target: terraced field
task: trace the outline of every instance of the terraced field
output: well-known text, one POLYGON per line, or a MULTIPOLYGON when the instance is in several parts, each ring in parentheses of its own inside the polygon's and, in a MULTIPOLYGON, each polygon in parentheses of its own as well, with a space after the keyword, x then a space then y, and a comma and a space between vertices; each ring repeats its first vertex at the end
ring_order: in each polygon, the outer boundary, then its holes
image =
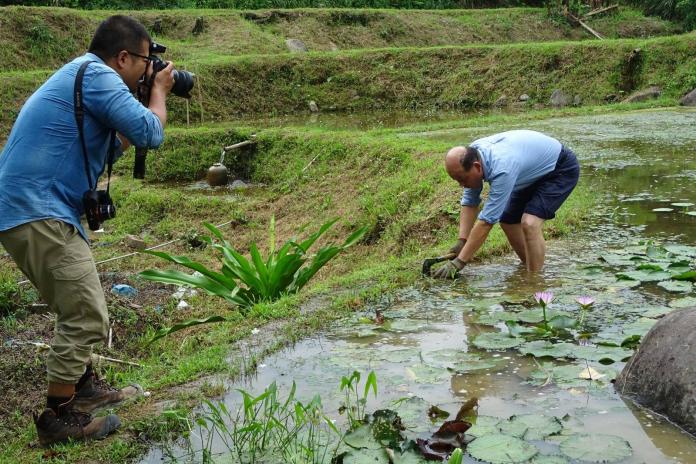
MULTIPOLYGON (((589 25, 607 38, 599 41, 583 29, 547 15, 546 9, 432 10, 302 9, 284 10, 178 10, 133 12, 168 49, 165 57, 198 76, 191 101, 170 97, 170 122, 162 148, 149 154, 146 181, 131 180, 132 152, 119 161, 113 191, 119 214, 93 242, 111 313, 114 336, 111 348, 100 348, 101 354, 138 361, 143 368, 108 367, 103 371, 112 383, 140 382, 153 396, 118 411, 127 428, 111 439, 93 445, 69 444, 51 455, 52 462, 134 462, 153 445, 187 432, 187 415, 206 398, 218 398, 230 378, 253 372, 264 357, 356 311, 369 315, 397 290, 419 281, 418 269, 424 257, 440 254, 456 234, 458 222, 457 190, 441 168, 442 155, 452 144, 511 127, 534 127, 564 136, 582 149, 588 173, 606 169, 594 156, 627 165, 634 158, 646 163, 655 147, 672 154, 680 172, 692 172, 691 161, 682 151, 692 149, 693 139, 671 144, 688 126, 692 113, 664 112, 674 124, 653 135, 663 113, 628 113, 637 109, 672 106, 696 85, 696 32, 683 35, 677 26, 622 7, 616 12, 588 20, 589 25), (370 226, 365 239, 322 271, 304 294, 288 296, 275 303, 261 303, 245 313, 202 293, 188 298, 189 308, 178 309, 170 287, 146 283, 137 275, 142 269, 167 266, 150 255, 133 254, 124 237, 135 233, 149 245, 171 242, 166 249, 214 267, 218 263, 210 249, 198 246, 203 222, 222 224, 238 250, 246 251, 253 242, 266 253, 270 218, 276 219, 276 240, 290 239, 305 225, 309 231, 332 217, 341 218, 325 239, 338 240, 362 225, 370 226), (222 147, 254 136, 255 144, 227 155, 225 162, 242 187, 211 189, 201 182, 208 167, 219 159, 222 147), (225 323, 183 331, 154 344, 146 344, 154 331, 185 319, 224 315, 225 323), (636 103, 619 103, 632 92, 659 85, 661 95, 636 103), (129 302, 111 293, 114 283, 129 283, 141 292, 129 302), (551 103, 554 90, 568 96, 564 105, 551 103), (641 135, 640 143, 621 129, 624 114, 628 130, 641 135)), ((99 20, 114 12, 45 8, 1 7, 0 12, 0 141, 4 141, 24 100, 61 64, 84 51, 99 20)), ((43 462, 43 453, 31 447, 36 438, 29 412, 44 399, 42 357, 29 342, 50 340, 52 321, 31 309, 38 296, 15 283, 23 278, 6 256, 1 256, 0 297, 10 294, 12 313, 0 313, 0 387, 8 400, 0 408, 0 462, 43 462), (26 383, 37 386, 27 393, 26 383)), ((618 172, 584 179, 546 231, 549 238, 562 238, 588 231, 618 172)), ((497 228, 480 254, 482 262, 511 252, 497 228)), ((495 298, 479 278, 478 287, 452 289, 462 299, 472 291, 492 305, 495 298)), ((481 276, 496 280, 495 269, 518 278, 506 263, 481 276)), ((451 297, 450 290, 434 291, 435 307, 451 297)), ((672 201, 688 193, 674 180, 672 201)), ((659 455, 648 441, 639 457, 659 455)), ((692 224, 676 220, 674 230, 691 230, 692 224)), ((690 441, 680 439, 680 449, 693 452, 690 441)), ((531 285, 514 293, 518 303, 531 285)), ((563 253, 555 254, 555 265, 562 267, 563 253)), ((636 289, 629 296, 651 300, 636 289)), ((641 217, 655 219, 650 210, 640 211, 641 217)), ((456 319, 456 324, 471 323, 468 316, 456 319)))

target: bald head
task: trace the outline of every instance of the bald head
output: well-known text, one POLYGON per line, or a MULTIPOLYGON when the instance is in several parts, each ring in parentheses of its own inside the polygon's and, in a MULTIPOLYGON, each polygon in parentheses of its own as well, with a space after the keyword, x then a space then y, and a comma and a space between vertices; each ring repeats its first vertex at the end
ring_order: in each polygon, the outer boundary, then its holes
POLYGON ((445 168, 448 175, 462 186, 472 188, 480 188, 482 184, 483 173, 479 155, 477 150, 472 147, 456 146, 449 150, 445 157, 445 168))

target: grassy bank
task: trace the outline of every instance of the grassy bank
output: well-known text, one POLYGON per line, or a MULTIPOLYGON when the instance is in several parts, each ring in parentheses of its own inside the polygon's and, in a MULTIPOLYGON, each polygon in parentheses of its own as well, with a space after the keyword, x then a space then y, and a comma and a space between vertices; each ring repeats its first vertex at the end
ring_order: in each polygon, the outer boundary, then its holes
MULTIPOLYGON (((446 145, 387 131, 363 132, 287 129, 257 131, 257 148, 245 159, 244 168, 254 187, 221 197, 204 190, 183 190, 189 179, 184 165, 195 170, 209 162, 207 158, 193 159, 190 154, 198 147, 217 146, 246 137, 250 131, 224 128, 172 131, 165 147, 151 158, 150 173, 170 179, 170 183, 136 182, 125 173, 116 179, 113 192, 119 211, 115 219, 106 223, 106 233, 98 236, 92 248, 98 261, 131 252, 121 241, 127 233, 141 234, 151 245, 170 239, 185 238, 169 246, 166 250, 189 255, 206 264, 214 261, 209 249, 190 248, 187 233, 199 231, 201 221, 219 222, 234 221, 222 231, 242 251, 253 241, 265 248, 270 217, 276 217, 278 241, 291 237, 306 223, 311 230, 330 216, 343 218, 326 240, 339 239, 362 223, 372 226, 366 240, 325 268, 306 293, 271 304, 256 305, 245 317, 224 303, 202 294, 188 299, 191 308, 178 311, 169 287, 142 282, 135 274, 141 269, 164 266, 153 257, 139 255, 99 265, 115 330, 112 349, 99 348, 101 354, 140 362, 144 368, 110 368, 105 372, 114 383, 141 382, 153 396, 118 411, 128 427, 111 439, 86 446, 78 444, 58 448, 53 462, 126 462, 139 454, 150 440, 159 440, 182 430, 172 411, 181 410, 183 414, 203 397, 221 393, 221 381, 207 377, 212 374, 235 375, 253 368, 263 354, 291 342, 395 289, 418 281, 421 259, 446 249, 456 233, 459 189, 446 176, 441 165, 446 145), (201 317, 218 313, 230 318, 225 324, 188 330, 149 347, 145 342, 156 328, 194 317, 201 317), (123 300, 107 291, 112 283, 128 283, 141 290, 135 300, 123 300), (252 344, 238 345, 256 327, 263 327, 261 338, 252 344), (192 387, 183 388, 179 385, 197 381, 192 387)), ((4 406, 2 439, 7 445, 0 454, 0 462, 40 462, 41 452, 26 449, 36 436, 27 413, 43 400, 42 357, 27 345, 4 352, 0 371, 10 403, 4 406), (19 382, 31 377, 35 387, 28 395, 19 382)), ((582 228, 595 199, 582 184, 547 229, 548 237, 560 237, 582 228)), ((49 339, 51 321, 36 315, 3 320, 2 337, 24 340, 49 339)), ((480 255, 481 260, 510 250, 497 228, 480 255)), ((128 158, 119 169, 130 170, 128 158)))
MULTIPOLYGON (((377 109, 470 108, 490 106, 502 96, 506 96, 510 105, 526 107, 546 106, 553 91, 558 88, 573 96, 577 95, 585 105, 602 103, 608 95, 622 96, 622 92, 654 85, 662 87, 664 96, 675 101, 696 86, 696 59, 692 52, 696 44, 696 34, 646 40, 617 40, 597 42, 563 42, 466 47, 407 48, 344 52, 207 58, 187 67, 199 76, 193 99, 186 107, 186 100, 172 97, 169 104, 173 124, 225 121, 246 116, 267 116, 309 111, 308 102, 314 100, 321 110, 366 112, 377 109), (629 69, 626 64, 632 51, 640 47, 642 59, 639 66, 629 69), (531 98, 525 103, 517 102, 517 97, 525 93, 531 98)), ((0 82, 4 89, 0 133, 6 136, 23 101, 48 74, 38 71, 29 73, 1 73, 0 82)))
MULTIPOLYGON (((513 8, 509 9, 425 11, 332 9, 317 9, 269 10, 177 10, 125 12, 139 19, 156 39, 169 47, 167 57, 177 62, 190 62, 209 55, 224 55, 272 54, 288 52, 285 39, 300 39, 311 52, 368 48, 433 46, 591 39, 587 32, 549 18, 544 8, 513 8)), ((17 70, 54 69, 85 50, 99 22, 115 11, 85 11, 56 8, 0 7, 0 71, 17 70)), ((591 26, 609 38, 650 37, 677 33, 678 28, 668 22, 653 18, 647 18, 635 10, 623 7, 618 13, 590 19, 591 26)))

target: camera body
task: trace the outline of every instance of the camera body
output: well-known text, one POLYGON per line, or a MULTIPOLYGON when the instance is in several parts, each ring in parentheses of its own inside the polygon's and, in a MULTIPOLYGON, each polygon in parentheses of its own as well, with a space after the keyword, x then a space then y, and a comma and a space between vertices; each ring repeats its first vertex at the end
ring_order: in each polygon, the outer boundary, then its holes
POLYGON ((114 218, 116 214, 116 209, 107 190, 88 190, 83 195, 83 205, 89 229, 93 231, 100 229, 104 221, 114 218))

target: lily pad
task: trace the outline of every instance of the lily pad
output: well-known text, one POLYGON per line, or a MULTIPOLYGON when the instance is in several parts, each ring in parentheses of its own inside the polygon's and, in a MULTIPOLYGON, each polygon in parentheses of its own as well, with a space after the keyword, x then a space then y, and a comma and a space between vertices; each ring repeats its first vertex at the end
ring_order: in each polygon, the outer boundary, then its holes
POLYGON ((694 203, 688 202, 679 202, 675 203, 671 203, 672 206, 681 207, 689 207, 694 206, 694 203))
POLYGON ((622 330, 625 335, 645 335, 652 327, 657 321, 654 319, 642 317, 636 321, 625 326, 624 326, 622 330))
POLYGON ((608 346, 577 346, 571 357, 579 359, 584 359, 590 361, 598 361, 604 364, 615 362, 619 362, 627 359, 633 355, 633 351, 625 348, 608 346))
POLYGON ((555 344, 547 341, 538 340, 536 341, 531 341, 523 344, 518 350, 523 354, 530 354, 535 357, 541 358, 542 357, 550 357, 557 358, 572 357, 575 350, 579 346, 574 344, 565 342, 555 344))
POLYGON ((406 428, 407 431, 411 431, 419 433, 428 431, 430 422, 429 418, 427 414, 430 407, 430 404, 420 397, 415 396, 399 401, 394 407, 406 428))
POLYGON ((467 448, 468 453, 475 458, 484 461, 494 464, 513 464, 526 462, 538 453, 538 449, 533 445, 518 438, 502 434, 494 434, 480 437, 475 439, 467 448))
POLYGON ((658 318, 665 315, 674 310, 675 309, 665 306, 653 306, 644 309, 641 313, 642 317, 654 318, 658 318))
POLYGON ((411 380, 421 384, 438 384, 450 378, 451 374, 446 370, 440 368, 436 368, 423 364, 407 367, 406 368, 406 376, 411 380))
POLYGON ((358 450, 354 450, 350 451, 344 455, 341 462, 344 464, 387 464, 390 462, 385 450, 383 449, 362 449, 358 450))
POLYGON ((531 464, 568 464, 569 461, 563 456, 555 455, 537 455, 532 459, 531 464))
POLYGON ((478 335, 472 342, 474 346, 482 349, 500 351, 516 347, 523 343, 524 339, 517 337, 511 337, 507 334, 498 332, 491 332, 478 335))
POLYGON ((651 210, 654 212, 671 212, 675 210, 673 208, 665 207, 661 207, 659 208, 655 208, 651 210))
POLYGON ((696 211, 690 211, 688 212, 684 213, 691 216, 696 216, 696 211))
POLYGON ((559 433, 563 427, 559 419, 555 417, 535 414, 526 414, 513 416, 508 421, 500 422, 499 428, 502 433, 527 440, 541 440, 548 436, 559 433))
POLYGON ((696 306, 696 297, 684 297, 686 298, 675 299, 677 300, 672 300, 668 305, 673 308, 684 308, 689 307, 696 306))
POLYGON ((685 271, 672 276, 674 277, 671 277, 676 280, 685 281, 689 281, 693 282, 696 281, 696 271, 685 271))
POLYGON ((533 372, 530 378, 531 383, 537 385, 543 385, 552 382, 562 388, 585 388, 598 385, 603 386, 613 380, 617 374, 615 370, 602 366, 597 365, 592 367, 593 372, 599 373, 589 377, 586 363, 578 364, 572 364, 559 366, 552 363, 543 363, 540 369, 533 372))
POLYGON ((435 351, 423 353, 422 356, 423 362, 433 367, 465 372, 495 367, 497 363, 495 359, 483 359, 479 356, 475 354, 453 349, 444 349, 435 351))
POLYGON ((375 359, 386 361, 392 363, 400 363, 410 361, 418 356, 418 351, 410 348, 401 349, 386 351, 381 350, 375 355, 375 359))
POLYGON ((599 463, 608 463, 620 461, 632 455, 632 451, 630 444, 623 438, 611 435, 597 434, 578 434, 570 437, 560 444, 560 449, 563 454, 570 458, 586 462, 599 463))
POLYGON ((480 437, 486 435, 496 434, 499 433, 498 425, 501 421, 499 418, 490 416, 475 416, 477 417, 465 418, 466 421, 472 423, 472 426, 465 433, 474 437, 480 437))
POLYGON ((663 281, 658 283, 657 285, 666 290, 670 292, 681 293, 687 293, 691 291, 693 287, 692 283, 688 281, 679 281, 669 280, 667 281, 663 281))
MULTIPOLYGON (((667 251, 676 255, 690 257, 696 257, 696 246, 680 245, 665 245, 664 247, 667 251)), ((689 212, 687 214, 696 213, 696 212, 689 212)), ((696 215, 696 214, 692 214, 692 215, 696 215)))
POLYGON ((350 447, 356 449, 381 450, 382 445, 374 438, 371 425, 366 424, 359 427, 355 430, 347 434, 344 438, 344 443, 350 447))
POLYGON ((670 279, 672 275, 668 272, 663 271, 645 270, 637 270, 633 271, 630 271, 618 273, 615 276, 619 279, 635 280, 643 282, 656 282, 670 279))

